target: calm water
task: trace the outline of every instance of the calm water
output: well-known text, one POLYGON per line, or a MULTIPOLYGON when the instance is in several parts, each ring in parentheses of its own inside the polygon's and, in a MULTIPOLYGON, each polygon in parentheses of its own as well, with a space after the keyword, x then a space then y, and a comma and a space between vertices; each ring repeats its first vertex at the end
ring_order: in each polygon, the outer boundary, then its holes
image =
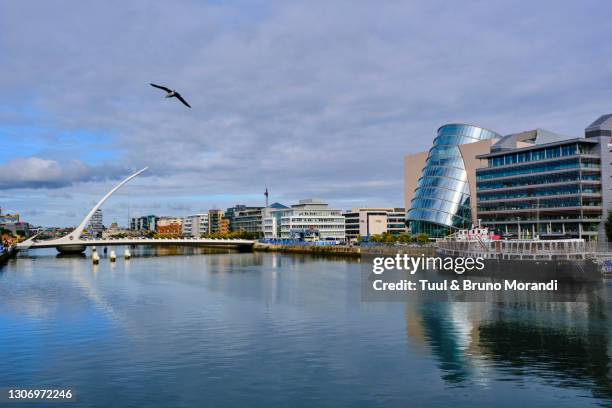
POLYGON ((231 406, 305 406, 513 406, 544 406, 567 407, 608 405, 612 404, 612 373, 609 366, 612 353, 612 308, 605 302, 526 304, 455 303, 365 303, 360 301, 360 264, 353 260, 339 260, 272 254, 193 254, 185 256, 140 256, 112 265, 105 259, 95 268, 88 258, 57 258, 54 252, 32 252, 0 268, 0 386, 67 386, 75 388, 78 400, 69 406, 231 406))

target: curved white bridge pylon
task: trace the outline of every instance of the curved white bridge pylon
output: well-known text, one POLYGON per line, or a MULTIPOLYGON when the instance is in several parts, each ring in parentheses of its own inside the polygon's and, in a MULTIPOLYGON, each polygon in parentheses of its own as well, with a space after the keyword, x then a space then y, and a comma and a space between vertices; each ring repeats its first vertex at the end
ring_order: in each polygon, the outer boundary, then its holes
POLYGON ((42 241, 35 241, 35 236, 17 245, 17 249, 44 248, 50 248, 55 247, 61 252, 83 252, 87 246, 100 245, 100 246, 109 245, 191 245, 195 244, 215 246, 236 246, 240 247, 253 245, 254 241, 238 239, 212 239, 192 238, 170 239, 155 239, 129 238, 109 240, 98 239, 92 240, 91 239, 85 240, 81 239, 81 235, 95 212, 114 193, 128 182, 144 172, 149 168, 146 167, 126 178, 106 194, 91 210, 76 228, 72 232, 65 236, 57 239, 42 241))
MULTIPOLYGON (((72 245, 79 244, 81 235, 93 215, 109 197, 129 181, 141 174, 149 168, 146 167, 126 178, 106 194, 91 210, 77 227, 69 234, 63 237, 54 240, 44 241, 47 247, 51 246, 72 245)), ((33 240, 37 237, 35 235, 27 240, 17 245, 17 249, 27 249, 32 247, 36 247, 36 241, 33 240)))
POLYGON ((114 193, 124 185, 131 180, 146 171, 149 167, 145 167, 127 178, 120 183, 105 195, 92 209, 73 232, 63 238, 70 240, 80 239, 80 237, 85 228, 94 214, 107 199, 114 193))

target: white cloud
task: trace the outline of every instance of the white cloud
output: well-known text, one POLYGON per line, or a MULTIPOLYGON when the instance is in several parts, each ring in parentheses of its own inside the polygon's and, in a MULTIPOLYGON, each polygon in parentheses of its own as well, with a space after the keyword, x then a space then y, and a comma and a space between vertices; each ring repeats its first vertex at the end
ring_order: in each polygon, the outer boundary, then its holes
MULTIPOLYGON (((71 185, 78 182, 100 181, 109 178, 114 178, 121 174, 125 174, 125 169, 121 169, 110 166, 89 166, 77 160, 73 160, 63 163, 53 160, 44 159, 36 157, 27 157, 14 159, 5 164, 0 165, 0 189, 7 189, 28 188, 32 189, 43 188, 59 188, 71 185)), ((62 198, 67 197, 63 194, 62 198)))
POLYGON ((531 5, 527 14, 523 4, 512 2, 403 2, 319 1, 210 3, 118 2, 57 4, 21 1, 0 4, 0 87, 11 106, 30 108, 41 114, 35 118, 10 108, 10 123, 45 126, 48 146, 35 155, 41 160, 27 177, 19 174, 11 163, 3 164, 15 179, 2 178, 5 187, 63 186, 62 194, 86 191, 94 201, 108 186, 84 189, 73 183, 95 180, 100 164, 64 164, 75 150, 96 149, 96 145, 75 142, 70 156, 50 149, 56 132, 96 132, 110 153, 105 159, 109 178, 123 176, 122 169, 150 166, 149 177, 131 186, 133 205, 159 197, 164 205, 191 200, 193 208, 230 205, 237 194, 260 194, 267 185, 285 203, 312 194, 341 204, 356 197, 371 205, 402 205, 402 155, 429 148, 438 126, 453 121, 476 123, 505 134, 540 126, 578 137, 590 120, 609 109, 609 88, 612 83, 611 36, 607 3, 586 1, 561 7, 550 0, 531 5), (149 82, 161 83, 178 89, 194 108, 189 110, 175 100, 166 100, 149 82))

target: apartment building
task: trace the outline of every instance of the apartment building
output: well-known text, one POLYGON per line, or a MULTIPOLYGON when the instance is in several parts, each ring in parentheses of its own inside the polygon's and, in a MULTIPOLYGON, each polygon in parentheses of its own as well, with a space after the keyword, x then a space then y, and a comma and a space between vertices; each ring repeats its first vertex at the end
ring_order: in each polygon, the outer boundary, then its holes
POLYGON ((200 237, 203 235, 208 233, 208 222, 209 224, 208 214, 195 214, 183 218, 182 228, 182 232, 183 236, 192 237, 200 237))

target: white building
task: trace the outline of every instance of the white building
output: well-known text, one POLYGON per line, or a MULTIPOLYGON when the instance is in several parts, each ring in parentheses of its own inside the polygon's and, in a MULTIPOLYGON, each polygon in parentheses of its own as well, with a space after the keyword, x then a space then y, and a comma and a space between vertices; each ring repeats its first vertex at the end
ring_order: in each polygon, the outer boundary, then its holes
POLYGON ((285 239, 316 240, 332 240, 345 241, 345 220, 341 210, 330 209, 327 203, 320 200, 312 199, 299 200, 299 204, 293 205, 288 209, 282 210, 280 220, 280 238, 285 239))
POLYGON ((382 234, 386 232, 397 235, 407 232, 407 227, 405 221, 405 212, 404 208, 357 208, 345 213, 345 221, 346 240, 355 240, 358 236, 367 237, 382 234))
POLYGON ((263 218, 263 228, 262 226, 264 238, 269 239, 276 239, 280 237, 280 226, 278 222, 278 218, 273 216, 270 216, 263 218))
POLYGON ((208 214, 197 214, 189 216, 183 218, 182 231, 183 236, 198 237, 208 233, 208 214))
POLYGON ((277 239, 281 237, 280 230, 281 218, 284 210, 288 210, 288 207, 282 204, 275 202, 262 210, 262 229, 264 238, 269 239, 277 239))

